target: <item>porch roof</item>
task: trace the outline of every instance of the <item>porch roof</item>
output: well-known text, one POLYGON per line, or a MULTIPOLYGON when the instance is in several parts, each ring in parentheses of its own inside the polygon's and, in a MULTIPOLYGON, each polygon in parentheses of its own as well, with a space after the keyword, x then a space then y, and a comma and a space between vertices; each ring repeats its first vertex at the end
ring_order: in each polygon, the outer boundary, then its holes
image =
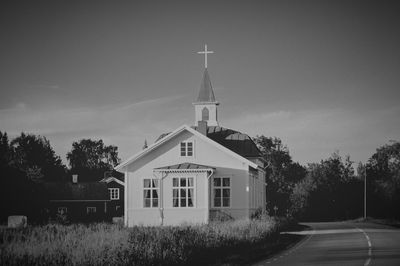
POLYGON ((215 171, 216 168, 211 166, 202 165, 193 163, 189 163, 187 162, 185 163, 177 164, 173 165, 156 168, 153 170, 158 171, 200 171, 204 172, 205 171, 215 171))

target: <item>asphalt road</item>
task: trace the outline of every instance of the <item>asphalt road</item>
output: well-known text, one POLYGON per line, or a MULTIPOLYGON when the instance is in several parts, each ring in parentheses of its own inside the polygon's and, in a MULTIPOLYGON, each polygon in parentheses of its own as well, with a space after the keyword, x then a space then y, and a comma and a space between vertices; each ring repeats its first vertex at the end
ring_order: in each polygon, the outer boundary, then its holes
POLYGON ((388 266, 393 265, 400 266, 400 229, 383 225, 367 223, 333 222, 331 223, 306 223, 303 225, 310 226, 309 230, 298 232, 286 232, 294 234, 302 234, 307 236, 303 240, 293 247, 255 265, 365 265, 381 265, 388 266))

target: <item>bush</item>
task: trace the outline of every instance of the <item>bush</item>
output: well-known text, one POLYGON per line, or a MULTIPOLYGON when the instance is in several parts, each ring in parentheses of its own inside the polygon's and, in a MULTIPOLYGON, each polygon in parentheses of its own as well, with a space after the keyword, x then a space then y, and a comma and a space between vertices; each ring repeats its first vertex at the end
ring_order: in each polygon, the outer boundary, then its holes
POLYGON ((208 225, 188 225, 176 227, 141 227, 125 228, 121 226, 108 224, 76 225, 50 225, 34 227, 30 227, 23 229, 6 229, 0 230, 0 265, 151 265, 162 265, 209 264, 220 263, 226 258, 235 253, 246 252, 252 249, 254 245, 266 243, 272 238, 277 235, 279 222, 268 218, 261 220, 245 220, 212 223, 208 225))

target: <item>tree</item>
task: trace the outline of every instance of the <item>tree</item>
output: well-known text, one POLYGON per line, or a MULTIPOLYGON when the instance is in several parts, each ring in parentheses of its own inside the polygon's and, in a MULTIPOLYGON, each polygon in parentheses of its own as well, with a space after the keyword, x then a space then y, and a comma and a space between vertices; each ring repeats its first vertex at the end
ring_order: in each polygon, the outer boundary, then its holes
POLYGON ((315 189, 315 185, 312 179, 308 178, 308 174, 307 177, 295 184, 293 188, 292 193, 290 196, 290 215, 299 219, 303 218, 309 204, 309 199, 311 192, 315 189))
POLYGON ((362 183, 354 174, 353 163, 347 155, 344 161, 337 151, 329 158, 318 163, 309 164, 307 168, 307 174, 304 180, 296 184, 291 195, 292 211, 297 217, 308 220, 329 220, 346 219, 358 217, 362 214, 362 183))
POLYGON ((400 204, 400 142, 396 141, 390 141, 392 143, 379 147, 368 161, 366 166, 367 168, 367 189, 368 213, 373 216, 387 218, 400 218, 400 212, 399 208, 400 204))
POLYGON ((294 163, 286 146, 283 145, 281 140, 276 137, 273 138, 262 135, 253 139, 256 144, 262 153, 265 161, 266 161, 266 168, 265 168, 267 177, 266 181, 267 185, 267 211, 270 213, 275 213, 274 207, 277 207, 277 214, 281 215, 285 215, 289 214, 290 206, 290 196, 296 183, 303 179, 305 176, 306 172, 305 168, 298 163, 294 163))
POLYGON ((12 155, 12 151, 10 146, 9 143, 8 136, 6 132, 2 133, 0 130, 0 167, 2 168, 8 166, 11 160, 12 155))
POLYGON ((83 139, 78 142, 73 142, 71 151, 67 153, 67 159, 71 168, 71 172, 80 175, 79 180, 92 181, 101 179, 106 171, 110 171, 120 162, 120 158, 118 156, 118 148, 112 145, 106 146, 101 139, 99 140, 83 139))
POLYGON ((41 181, 57 180, 61 180, 65 173, 65 168, 62 164, 60 158, 56 156, 48 140, 43 137, 21 133, 21 135, 9 142, 7 133, 0 133, 0 166, 1 176, 0 183, 3 190, 0 194, 0 208, 1 206, 0 221, 5 221, 8 215, 24 214, 28 216, 30 222, 39 222, 47 218, 43 213, 46 206, 46 194, 41 181))
POLYGON ((48 140, 44 137, 31 134, 20 133, 21 135, 12 140, 10 144, 12 151, 12 157, 10 161, 11 166, 18 169, 23 172, 34 181, 60 181, 65 178, 66 170, 65 166, 64 166, 60 157, 56 155, 48 140))

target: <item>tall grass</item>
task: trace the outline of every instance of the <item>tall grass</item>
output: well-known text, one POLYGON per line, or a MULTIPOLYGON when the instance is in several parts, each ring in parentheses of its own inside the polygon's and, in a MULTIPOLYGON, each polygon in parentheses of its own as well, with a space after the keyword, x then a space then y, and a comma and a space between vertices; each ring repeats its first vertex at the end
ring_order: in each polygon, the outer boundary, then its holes
POLYGON ((0 265, 158 265, 213 264, 218 263, 235 253, 251 249, 253 245, 268 242, 278 229, 278 223, 271 219, 262 219, 264 220, 235 221, 212 223, 208 225, 184 225, 177 227, 141 227, 125 228, 120 226, 107 224, 77 225, 64 226, 60 225, 50 225, 34 227, 30 227, 23 229, 0 229, 0 265))

